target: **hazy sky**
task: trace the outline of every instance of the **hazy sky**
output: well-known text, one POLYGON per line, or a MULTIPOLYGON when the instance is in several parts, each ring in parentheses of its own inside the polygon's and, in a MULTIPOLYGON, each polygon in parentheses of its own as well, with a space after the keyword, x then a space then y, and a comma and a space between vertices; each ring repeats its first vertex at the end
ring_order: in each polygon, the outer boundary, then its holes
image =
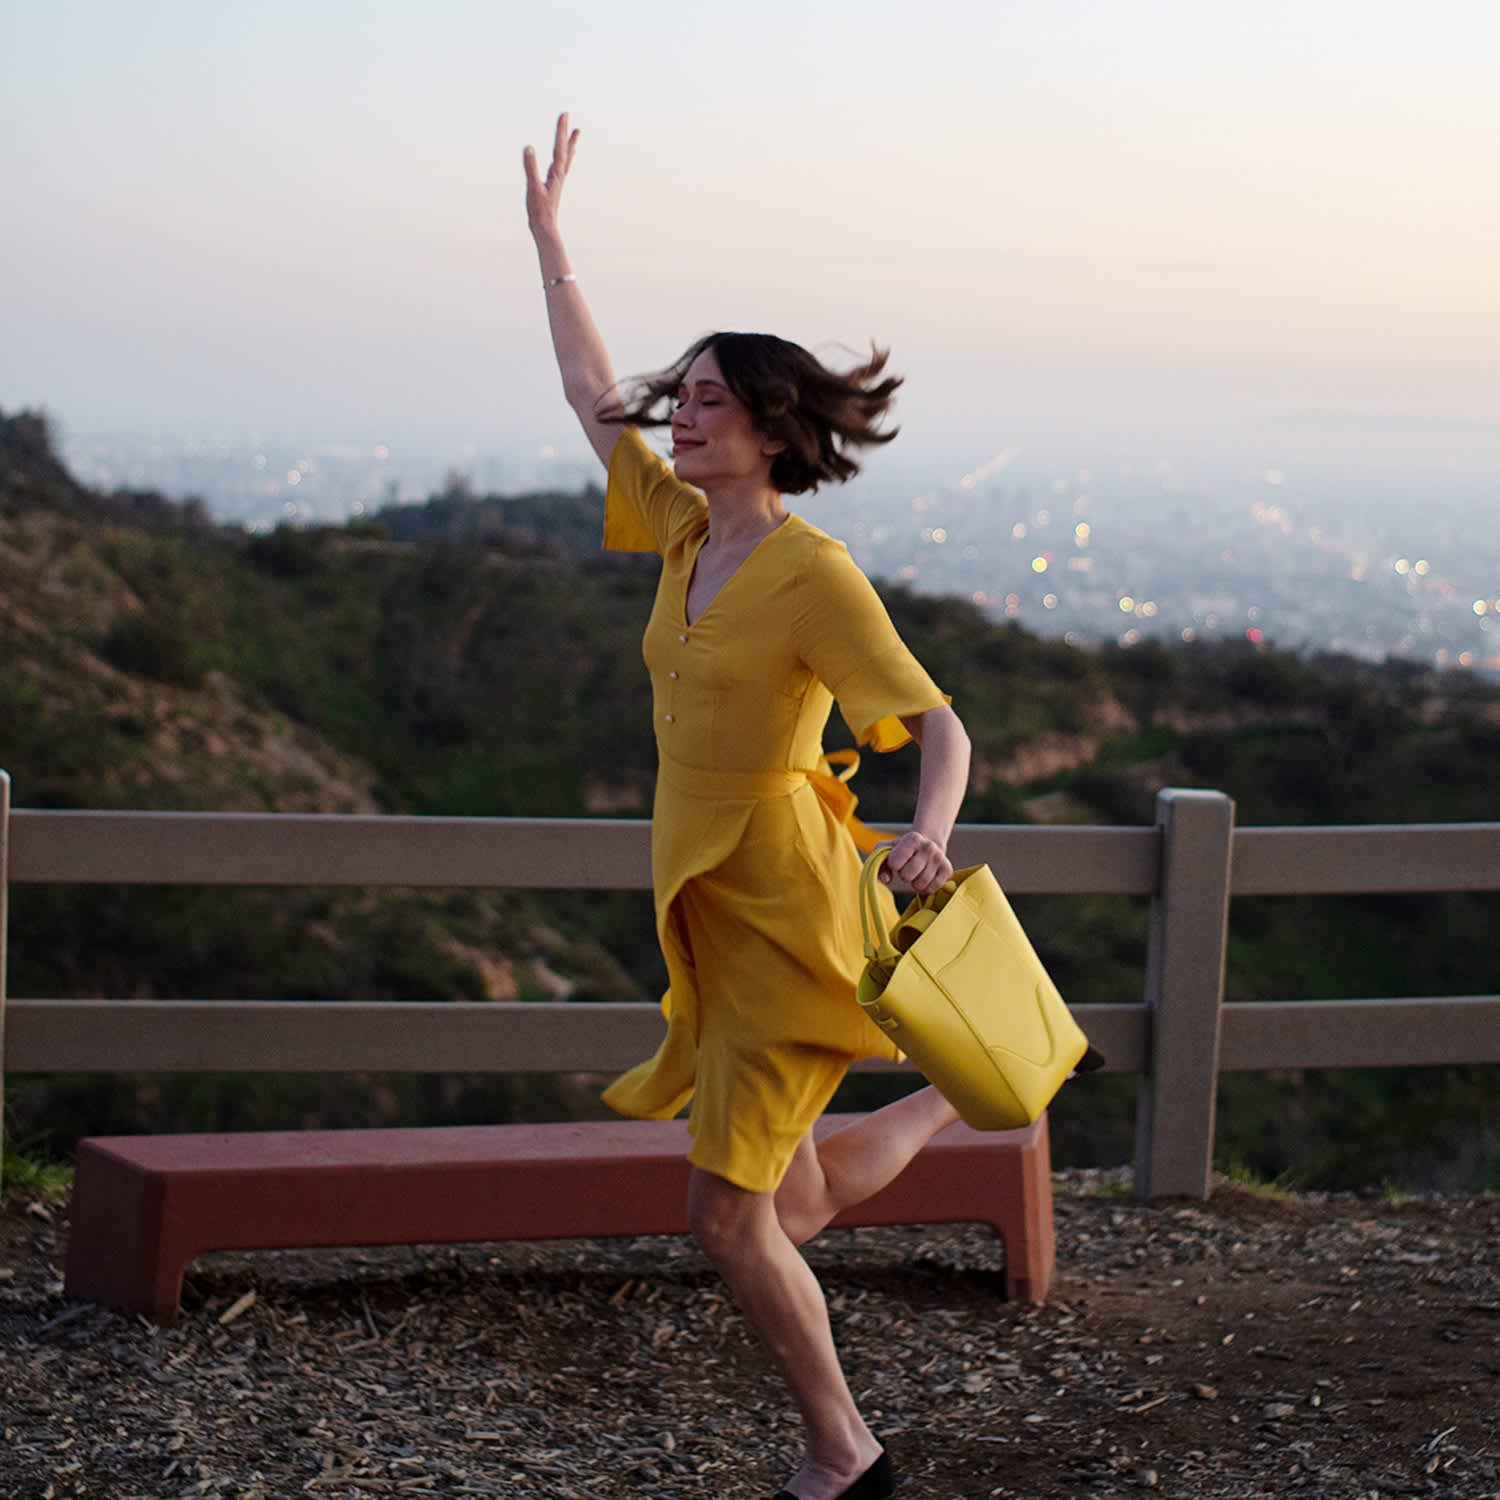
POLYGON ((549 154, 555 114, 566 107, 583 132, 561 219, 575 266, 620 374, 663 364, 710 327, 772 330, 822 352, 879 339, 909 381, 899 408, 907 457, 948 444, 975 460, 1015 443, 1114 440, 1189 446, 1253 434, 1474 465, 1500 464, 1500 5, 1493 0, 1259 0, 1249 3, 774 0, 742 4, 461 3, 457 0, 53 1, 6 7, 0 80, 0 407, 44 406, 69 429, 174 428, 201 422, 357 435, 439 434, 578 443, 556 374, 524 204, 521 146, 549 154), (1326 428, 1286 414, 1333 413, 1326 428))

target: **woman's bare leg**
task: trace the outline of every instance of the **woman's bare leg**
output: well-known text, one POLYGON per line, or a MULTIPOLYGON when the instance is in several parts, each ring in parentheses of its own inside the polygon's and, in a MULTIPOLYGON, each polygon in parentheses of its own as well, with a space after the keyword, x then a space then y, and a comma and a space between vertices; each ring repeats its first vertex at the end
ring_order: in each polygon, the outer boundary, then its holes
POLYGON ((865 1200, 892 1181, 935 1134, 960 1119, 957 1111, 933 1086, 919 1090, 814 1143, 810 1134, 799 1145, 798 1152, 774 1198, 780 1224, 793 1244, 802 1244, 816 1235, 841 1211, 865 1200))
POLYGON ((881 1447, 859 1414, 837 1359, 824 1296, 812 1271, 780 1226, 772 1193, 751 1193, 715 1175, 694 1167, 690 1180, 687 1217, 695 1239, 726 1281, 753 1332, 758 1336, 786 1381, 803 1420, 807 1436, 806 1460, 787 1486, 802 1500, 833 1500, 877 1459, 881 1447))

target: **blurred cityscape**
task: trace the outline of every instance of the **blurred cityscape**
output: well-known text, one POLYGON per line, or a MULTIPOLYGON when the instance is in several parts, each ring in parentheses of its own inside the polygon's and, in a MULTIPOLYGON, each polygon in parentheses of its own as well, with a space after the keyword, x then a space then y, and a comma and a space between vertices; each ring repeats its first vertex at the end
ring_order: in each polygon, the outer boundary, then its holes
MULTIPOLYGON (((1068 466, 1009 449, 962 475, 943 475, 921 465, 875 465, 844 489, 788 499, 789 508, 847 541, 866 573, 926 592, 966 596, 993 617, 1081 644, 1238 636, 1287 648, 1325 649, 1377 660, 1392 656, 1438 668, 1500 674, 1500 531, 1495 504, 1450 484, 1441 472, 1380 489, 1372 480, 1164 459, 1068 466)), ((457 486, 469 494, 573 493, 602 484, 604 471, 586 450, 571 443, 566 450, 519 439, 483 449, 475 442, 275 442, 247 433, 175 440, 95 435, 62 439, 64 459, 78 479, 99 489, 154 489, 177 500, 197 495, 217 520, 260 533, 281 524, 339 524, 389 505, 416 503, 457 486)))

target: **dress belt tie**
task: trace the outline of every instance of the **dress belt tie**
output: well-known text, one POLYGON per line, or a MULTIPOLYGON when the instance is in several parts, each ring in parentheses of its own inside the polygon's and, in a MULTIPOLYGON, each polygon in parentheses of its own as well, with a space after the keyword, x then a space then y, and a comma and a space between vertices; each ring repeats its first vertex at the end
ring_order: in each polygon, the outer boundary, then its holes
POLYGON ((853 815, 859 800, 847 784, 860 765, 860 755, 854 748, 824 752, 815 768, 748 769, 691 768, 659 752, 659 776, 681 795, 710 800, 759 800, 788 795, 805 783, 811 783, 815 792, 848 830, 857 848, 868 855, 881 841, 889 841, 893 836, 871 828, 853 815), (837 774, 832 768, 835 763, 846 768, 837 774))

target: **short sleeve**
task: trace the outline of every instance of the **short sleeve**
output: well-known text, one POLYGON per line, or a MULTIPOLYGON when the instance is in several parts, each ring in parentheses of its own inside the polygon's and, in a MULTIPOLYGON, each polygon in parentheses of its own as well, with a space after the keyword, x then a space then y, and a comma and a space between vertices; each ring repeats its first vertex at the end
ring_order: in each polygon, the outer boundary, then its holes
POLYGON ((841 541, 832 538, 821 542, 799 575, 793 626, 798 655, 833 695, 856 742, 884 753, 900 748, 913 738, 900 720, 952 702, 951 696, 941 691, 900 638, 880 597, 841 541))
POLYGON ((610 457, 605 503, 602 545, 606 550, 665 553, 673 536, 707 507, 702 494, 678 479, 669 462, 649 448, 636 425, 624 424, 610 457))

